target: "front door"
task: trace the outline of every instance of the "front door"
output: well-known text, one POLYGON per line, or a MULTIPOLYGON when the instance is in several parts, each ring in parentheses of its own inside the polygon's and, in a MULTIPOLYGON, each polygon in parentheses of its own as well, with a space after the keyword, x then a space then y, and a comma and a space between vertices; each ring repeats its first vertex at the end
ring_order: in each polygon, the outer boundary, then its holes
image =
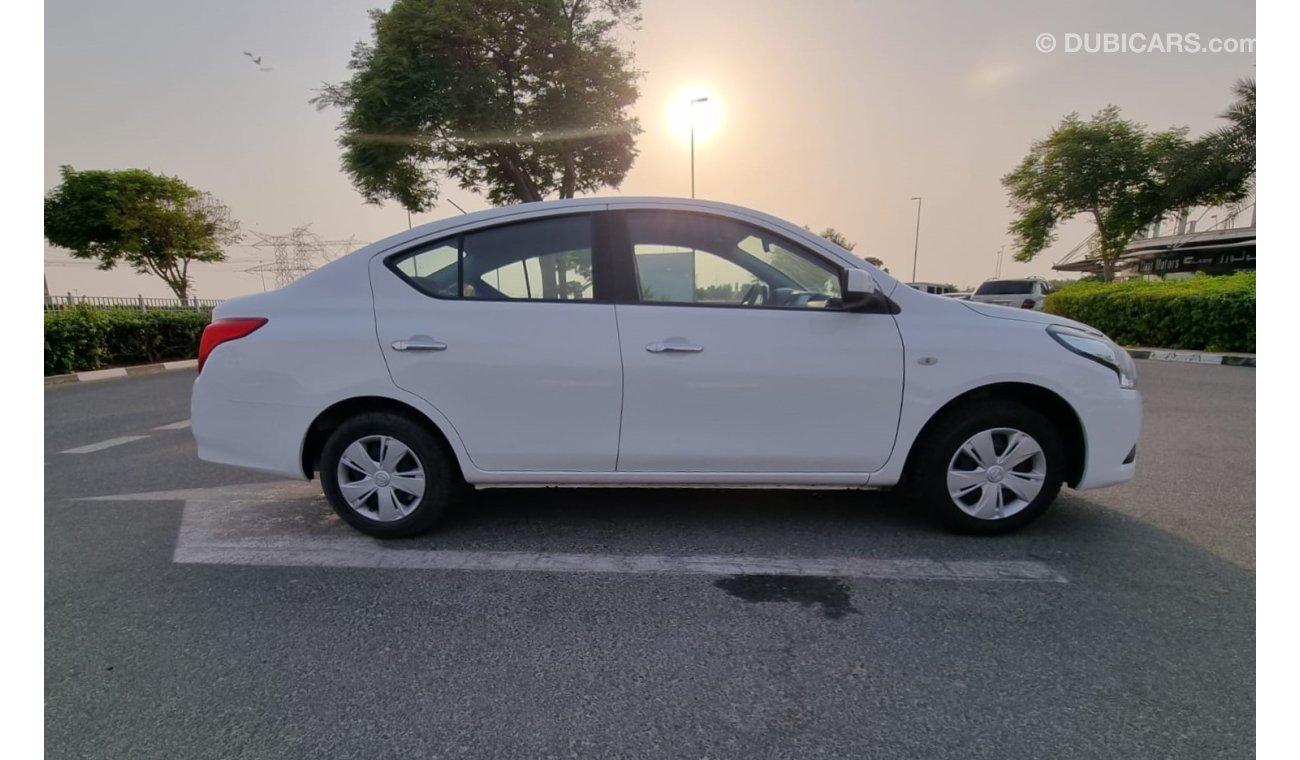
POLYGON ((840 308, 841 272, 837 264, 762 228, 720 216, 667 210, 620 212, 625 222, 624 260, 630 254, 636 282, 634 302, 616 307, 624 371, 624 396, 618 470, 631 472, 866 473, 882 467, 892 450, 900 414, 903 379, 902 342, 891 314, 851 313, 840 308))

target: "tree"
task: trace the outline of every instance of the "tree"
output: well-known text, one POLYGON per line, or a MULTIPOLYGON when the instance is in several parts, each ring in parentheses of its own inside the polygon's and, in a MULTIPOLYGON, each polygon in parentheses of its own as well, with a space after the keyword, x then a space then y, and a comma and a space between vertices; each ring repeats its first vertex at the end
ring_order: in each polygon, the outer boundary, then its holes
POLYGON ((186 300, 191 295, 190 263, 224 261, 223 246, 239 241, 239 225, 226 207, 209 194, 196 189, 177 178, 158 175, 138 168, 120 171, 78 171, 67 165, 61 167, 62 183, 47 194, 44 203, 44 233, 49 244, 66 249, 77 259, 98 259, 100 270, 109 270, 122 260, 141 274, 151 273, 161 278, 179 299, 186 300))
MULTIPOLYGON (((828 227, 819 235, 849 251, 853 251, 856 246, 856 242, 852 242, 842 233, 833 228, 828 227)), ((863 259, 874 266, 888 272, 884 267, 882 259, 872 256, 864 256, 863 259)), ((806 226, 804 227, 810 231, 812 230, 806 226)))
POLYGON ((1115 261, 1138 231, 1172 211, 1239 200, 1246 195, 1247 177, 1237 162, 1213 153, 1217 145, 1205 138, 1189 142, 1185 128, 1149 134, 1142 125, 1122 119, 1118 108, 1110 105, 1085 122, 1074 113, 1066 117, 1045 140, 1036 141, 1018 167, 1002 178, 1017 216, 1009 226, 1017 246, 1016 261, 1029 261, 1053 242, 1058 225, 1080 214, 1091 218, 1096 227, 1095 253, 1102 263, 1104 281, 1112 280, 1115 261))
POLYGON ((325 85, 312 102, 320 109, 335 106, 343 111, 340 129, 343 167, 368 204, 393 198, 409 211, 425 211, 436 203, 441 178, 455 181, 462 189, 485 193, 493 204, 538 201, 553 195, 564 199, 605 186, 619 187, 636 157, 635 137, 641 130, 629 111, 638 98, 637 72, 613 35, 618 24, 639 24, 640 0, 396 0, 388 11, 372 10, 373 39, 354 48, 349 68, 354 72, 346 82, 325 85))
POLYGON ((1255 116, 1256 84, 1252 78, 1238 80, 1234 85, 1233 92, 1237 99, 1220 117, 1229 120, 1230 124, 1210 134, 1209 138, 1219 142, 1226 153, 1242 166, 1248 166, 1250 174, 1255 174, 1256 156, 1256 120, 1255 116))
POLYGON ((851 241, 842 233, 828 226, 820 235, 822 237, 834 243, 847 250, 852 251, 856 247, 856 243, 851 241))

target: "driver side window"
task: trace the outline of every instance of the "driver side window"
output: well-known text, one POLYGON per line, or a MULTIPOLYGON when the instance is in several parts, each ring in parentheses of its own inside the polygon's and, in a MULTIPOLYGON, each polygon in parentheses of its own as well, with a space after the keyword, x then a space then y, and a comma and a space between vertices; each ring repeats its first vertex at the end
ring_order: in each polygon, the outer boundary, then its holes
POLYGON ((682 248, 675 246, 652 244, 636 244, 634 248, 641 301, 668 303, 714 303, 739 305, 746 294, 759 283, 758 278, 741 267, 705 250, 682 248))
POLYGON ((832 265, 784 240, 732 220, 684 212, 639 211, 626 213, 627 227, 634 256, 639 296, 642 302, 775 308, 838 308, 841 298, 839 272, 832 265))

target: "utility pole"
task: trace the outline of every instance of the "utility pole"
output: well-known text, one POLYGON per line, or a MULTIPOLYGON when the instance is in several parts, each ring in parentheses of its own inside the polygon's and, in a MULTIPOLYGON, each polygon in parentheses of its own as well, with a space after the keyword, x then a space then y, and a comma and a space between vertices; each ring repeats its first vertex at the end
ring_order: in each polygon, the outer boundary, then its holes
POLYGON ((695 105, 698 103, 703 103, 708 101, 708 97, 698 97, 690 100, 690 157, 691 179, 691 198, 695 199, 695 105))
POLYGON ((1005 249, 1005 244, 1000 247, 997 255, 994 278, 999 280, 1001 273, 1001 267, 1004 249, 1005 249))
POLYGON ((911 200, 917 201, 917 206, 916 229, 914 247, 914 258, 911 282, 916 282, 917 270, 917 260, 919 249, 919 234, 921 218, 922 197, 911 197, 911 200))

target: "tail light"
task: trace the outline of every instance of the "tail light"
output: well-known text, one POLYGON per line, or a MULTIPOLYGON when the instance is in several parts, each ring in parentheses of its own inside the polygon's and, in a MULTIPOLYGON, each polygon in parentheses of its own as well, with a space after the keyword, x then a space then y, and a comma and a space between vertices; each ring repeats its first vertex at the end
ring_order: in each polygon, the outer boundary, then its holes
POLYGON ((220 344, 242 338, 250 334, 268 322, 266 318, 227 318, 219 319, 209 324, 204 330, 201 338, 198 359, 198 372, 201 372, 210 353, 220 344))
POLYGON ((1035 305, 1034 299, 1025 299, 1020 307, 1023 309, 1033 309, 1035 305))

